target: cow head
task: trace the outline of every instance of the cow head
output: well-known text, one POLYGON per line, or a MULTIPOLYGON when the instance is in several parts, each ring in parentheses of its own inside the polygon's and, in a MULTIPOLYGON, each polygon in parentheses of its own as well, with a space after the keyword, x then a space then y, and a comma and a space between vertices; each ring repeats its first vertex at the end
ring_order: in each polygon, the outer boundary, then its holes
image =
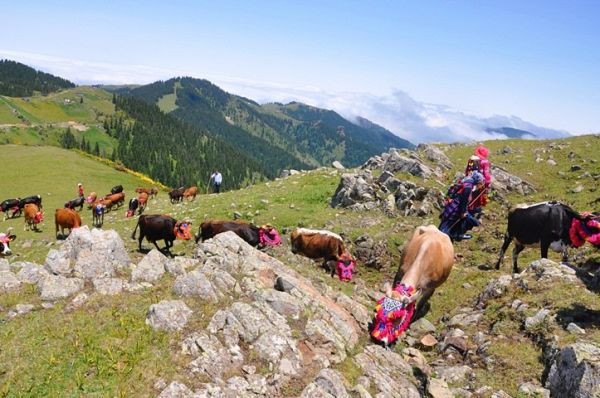
POLYGON ((17 235, 3 234, 4 233, 0 234, 0 255, 4 256, 7 255, 11 255, 12 253, 9 246, 11 241, 15 240, 17 235))

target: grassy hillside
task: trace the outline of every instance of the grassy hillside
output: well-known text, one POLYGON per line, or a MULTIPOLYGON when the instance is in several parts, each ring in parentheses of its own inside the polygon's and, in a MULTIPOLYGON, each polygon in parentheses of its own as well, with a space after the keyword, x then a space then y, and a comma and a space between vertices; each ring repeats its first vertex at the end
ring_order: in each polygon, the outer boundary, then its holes
MULTIPOLYGON (((177 348, 182 336, 152 332, 143 322, 149 304, 171 297, 172 278, 167 277, 145 293, 125 293, 115 297, 95 297, 80 309, 69 313, 60 302, 52 310, 37 311, 0 324, 0 336, 6 349, 0 351, 0 394, 11 395, 74 395, 143 396, 156 394, 151 385, 160 377, 170 380, 185 366, 177 348)), ((499 271, 489 268, 495 263, 505 226, 508 204, 560 199, 580 210, 597 210, 600 205, 590 205, 600 194, 595 190, 600 168, 596 155, 600 146, 600 137, 588 136, 552 141, 488 141, 491 162, 533 183, 538 192, 530 196, 506 195, 506 205, 495 199, 486 208, 483 226, 474 231, 474 239, 456 244, 456 263, 448 281, 432 296, 430 312, 425 316, 440 331, 448 329, 445 322, 461 308, 473 306, 476 298, 491 279, 511 272, 509 255, 499 271), (570 192, 578 183, 585 187, 578 193, 570 192), (550 155, 557 165, 546 163, 550 155), (543 161, 536 163, 536 150, 543 161)), ((282 231, 296 226, 327 228, 353 239, 364 234, 386 245, 391 260, 379 271, 359 265, 356 281, 375 289, 392 279, 398 264, 401 247, 417 225, 438 223, 437 215, 426 217, 387 217, 381 211, 355 212, 329 208, 328 203, 338 184, 342 172, 329 169, 321 169, 219 195, 202 195, 194 202, 171 205, 162 191, 149 205, 148 213, 164 213, 193 220, 194 231, 203 219, 230 218, 235 210, 256 223, 271 222, 282 231)), ((520 316, 511 307, 512 300, 519 299, 529 304, 528 317, 544 306, 559 314, 566 314, 586 326, 585 340, 600 341, 600 302, 596 294, 571 283, 558 281, 550 290, 532 284, 528 290, 516 289, 489 303, 481 322, 462 328, 471 337, 479 330, 489 336, 492 365, 464 361, 476 371, 471 384, 476 388, 487 385, 519 397, 518 385, 526 381, 539 381, 543 368, 539 338, 522 333, 520 316)), ((8 181, 0 186, 0 198, 39 193, 43 195, 47 215, 40 233, 22 232, 23 218, 0 222, 0 231, 12 225, 18 236, 11 261, 29 260, 41 263, 49 248, 56 246, 51 211, 76 195, 77 182, 83 182, 86 191, 107 192, 112 185, 123 184, 128 199, 136 186, 149 184, 74 153, 52 148, 30 148, 0 145, 0 157, 5 160, 8 181)), ((307 267, 290 253, 286 235, 283 246, 267 252, 316 282, 352 296, 354 286, 330 277, 317 267, 307 267)), ((448 183, 456 171, 462 170, 475 145, 444 145, 455 168, 427 180, 397 175, 423 184, 440 188, 448 183)), ((104 228, 117 229, 135 262, 140 259, 136 242, 129 239, 136 220, 124 218, 125 209, 109 213, 104 228)), ((7 294, 0 297, 1 317, 17 303, 39 304, 37 292, 28 289, 18 294, 7 294)), ((556 336, 559 348, 579 338, 553 323, 537 331, 545 338, 556 336)), ((597 253, 587 246, 571 253, 580 256, 579 262, 591 261, 593 267, 597 253)), ((518 259, 522 269, 539 256, 539 249, 526 249, 518 259)), ((187 256, 194 249, 194 243, 177 241, 173 252, 187 256)), ((210 318, 215 308, 186 298, 186 302, 210 318)), ((91 213, 86 209, 82 213, 84 224, 91 225, 91 213)), ((430 363, 440 356, 436 350, 425 353, 430 363)), ((350 372, 356 368, 347 360, 340 369, 350 372)), ((407 345, 401 341, 395 348, 398 353, 407 345)), ((206 322, 194 317, 192 325, 206 322)), ((559 255, 551 252, 550 258, 559 261, 559 255)), ((199 380, 181 380, 193 385, 199 380)))

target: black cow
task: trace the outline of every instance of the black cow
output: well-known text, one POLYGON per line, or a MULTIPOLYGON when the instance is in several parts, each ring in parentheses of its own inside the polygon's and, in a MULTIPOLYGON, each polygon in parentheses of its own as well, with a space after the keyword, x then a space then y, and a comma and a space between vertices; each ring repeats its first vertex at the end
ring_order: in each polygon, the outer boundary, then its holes
POLYGON ((4 216, 4 220, 6 220, 8 215, 9 210, 12 210, 11 218, 12 216, 13 218, 17 215, 21 215, 22 211, 22 207, 19 206, 20 202, 20 201, 19 197, 15 199, 7 199, 0 203, 0 210, 5 213, 4 216))
POLYGON ((69 201, 65 203, 64 207, 66 208, 73 209, 76 207, 79 207, 79 211, 81 211, 85 202, 85 197, 83 196, 81 196, 77 198, 69 201))
POLYGON ((132 239, 135 239, 135 235, 138 227, 140 228, 139 245, 139 251, 143 251, 141 244, 144 237, 146 237, 148 241, 154 244, 158 251, 162 251, 158 246, 156 242, 158 240, 164 240, 166 245, 164 250, 169 253, 174 241, 178 237, 187 240, 190 238, 189 233, 189 228, 188 224, 178 222, 172 217, 164 215, 141 215, 138 219, 137 224, 132 234, 132 239), (183 235, 178 235, 180 231, 183 235))
POLYGON ((260 243, 259 236, 259 228, 253 225, 239 221, 226 221, 210 220, 202 223, 195 238, 196 244, 201 238, 203 241, 213 237, 218 234, 229 231, 232 231, 252 246, 256 246, 260 243))
POLYGON ((171 203, 175 203, 183 200, 183 195, 185 191, 184 187, 180 187, 180 188, 175 189, 170 192, 169 191, 169 195, 171 203))
POLYGON ((10 242, 15 240, 16 239, 16 235, 10 235, 7 233, 0 233, 0 256, 2 256, 11 255, 12 253, 10 249, 10 242))
POLYGON ((32 195, 19 200, 19 207, 23 209, 26 204, 36 204, 39 208, 40 210, 43 209, 42 204, 42 197, 39 195, 32 195))
POLYGON ((139 203, 138 199, 136 198, 131 198, 128 205, 128 210, 126 214, 127 217, 132 217, 137 209, 138 209, 139 203))
POLYGON ((507 229, 499 258, 496 264, 496 269, 499 269, 506 250, 514 238, 515 246, 512 253, 513 267, 513 273, 519 273, 517 259, 520 252, 527 246, 541 246, 541 258, 547 258, 549 248, 563 253, 563 262, 568 259, 567 248, 572 244, 569 235, 569 230, 574 218, 582 220, 582 216, 567 205, 557 202, 546 202, 524 207, 512 208, 509 212, 507 229))
POLYGON ((111 194, 115 194, 118 193, 123 192, 123 187, 122 185, 118 185, 111 188, 111 194))

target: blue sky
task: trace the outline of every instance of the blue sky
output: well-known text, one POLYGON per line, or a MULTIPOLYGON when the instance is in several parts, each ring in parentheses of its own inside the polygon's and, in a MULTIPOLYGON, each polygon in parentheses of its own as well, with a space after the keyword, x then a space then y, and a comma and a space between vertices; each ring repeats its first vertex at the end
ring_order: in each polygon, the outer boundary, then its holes
POLYGON ((261 101, 298 100, 333 109, 347 116, 363 115, 405 137, 447 140, 446 133, 463 140, 478 138, 477 131, 492 120, 516 127, 541 126, 577 134, 600 131, 600 23, 600 1, 483 1, 479 2, 329 1, 106 1, 102 2, 56 1, 0 1, 4 16, 0 38, 0 58, 14 59, 80 83, 147 83, 181 74, 210 80, 229 91, 261 101))

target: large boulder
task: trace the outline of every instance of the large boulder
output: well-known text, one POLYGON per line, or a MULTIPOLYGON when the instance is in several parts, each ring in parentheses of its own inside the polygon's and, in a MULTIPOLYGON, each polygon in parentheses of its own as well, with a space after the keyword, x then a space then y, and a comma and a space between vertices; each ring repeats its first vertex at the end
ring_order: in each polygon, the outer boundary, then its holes
POLYGON ((50 275, 39 282, 40 296, 42 300, 48 300, 46 301, 56 300, 67 297, 83 289, 84 285, 84 280, 79 278, 67 278, 61 275, 50 275))
POLYGON ((148 282, 152 283, 157 281, 162 277, 165 272, 165 267, 168 262, 168 258, 158 250, 153 249, 141 260, 132 272, 131 280, 134 282, 148 282))
POLYGON ((430 161, 435 163, 441 167, 445 169, 451 169, 453 165, 452 163, 445 153, 440 149, 428 144, 418 144, 417 151, 421 153, 430 161))
POLYGON ((352 174, 353 173, 346 173, 342 175, 340 182, 333 196, 331 203, 331 207, 348 207, 358 203, 371 202, 375 201, 375 192, 373 188, 373 177, 368 170, 352 174))
POLYGON ((533 185, 516 176, 509 173, 504 169, 493 164, 490 171, 493 177, 491 187, 495 190, 503 194, 511 192, 515 192, 522 195, 528 195, 536 191, 533 185))
POLYGON ((421 161, 416 154, 412 153, 408 156, 405 156, 396 150, 392 150, 383 167, 384 170, 394 173, 403 172, 420 177, 431 177, 434 173, 432 169, 421 161))
POLYGON ((550 390, 551 397, 580 398, 600 397, 600 343, 579 342, 563 348, 553 360, 546 380, 545 387, 550 390))
POLYGON ((18 290, 21 286, 21 282, 12 272, 8 271, 0 271, 0 292, 9 292, 18 290))

